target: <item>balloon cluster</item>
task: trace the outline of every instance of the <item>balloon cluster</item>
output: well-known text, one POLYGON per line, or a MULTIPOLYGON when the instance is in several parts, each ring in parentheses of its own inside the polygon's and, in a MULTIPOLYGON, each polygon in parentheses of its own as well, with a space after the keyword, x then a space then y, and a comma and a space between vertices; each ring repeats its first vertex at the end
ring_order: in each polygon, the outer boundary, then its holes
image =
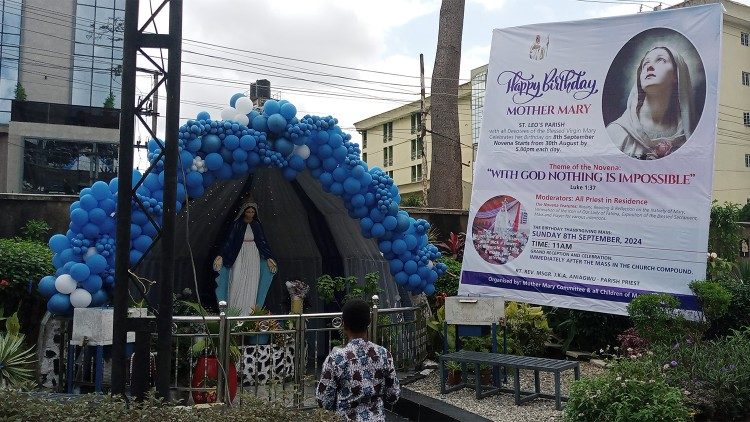
MULTIPOLYGON (((215 181, 244 177, 259 166, 280 168, 286 180, 294 180, 299 172, 309 169, 313 177, 319 180, 324 190, 341 197, 351 218, 359 219, 362 235, 377 240, 380 250, 389 263, 394 280, 414 293, 435 293, 434 281, 446 270, 445 264, 435 262, 441 256, 435 246, 428 243, 429 222, 414 219, 399 208, 400 196, 397 187, 387 173, 376 167, 370 169, 360 158, 359 146, 351 141, 351 136, 342 131, 333 117, 306 116, 298 120, 296 107, 288 101, 267 100, 261 108, 254 108, 251 100, 240 93, 230 99, 230 106, 221 111, 222 120, 213 120, 205 110, 179 128, 178 143, 177 212, 186 199, 200 197, 215 181)), ((74 307, 99 306, 107 302, 114 284, 115 218, 118 178, 107 183, 100 181, 81 191, 79 200, 70 206, 70 227, 65 235, 55 234, 49 241, 56 273, 41 280, 37 289, 48 298, 48 309, 55 314, 70 313, 74 307)), ((145 175, 133 170, 132 186, 135 190, 130 237, 130 264, 134 266, 151 246, 163 217, 165 185, 163 143, 152 138, 147 144, 148 158, 155 167, 145 175)))

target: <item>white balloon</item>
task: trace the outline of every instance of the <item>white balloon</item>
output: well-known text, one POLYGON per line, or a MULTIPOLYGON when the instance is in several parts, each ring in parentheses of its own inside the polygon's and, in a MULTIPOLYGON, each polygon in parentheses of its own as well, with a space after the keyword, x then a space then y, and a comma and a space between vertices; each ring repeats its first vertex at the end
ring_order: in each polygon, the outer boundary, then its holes
POLYGON ((300 146, 296 146, 295 149, 294 154, 298 155, 299 156, 303 159, 307 159, 310 155, 310 150, 308 146, 306 145, 302 145, 300 146))
POLYGON ((85 258, 87 258, 97 253, 97 249, 94 247, 89 247, 84 257, 85 258))
POLYGON ((248 114, 253 108, 253 103, 251 99, 247 97, 241 97, 236 100, 235 105, 235 109, 240 113, 244 115, 248 114))
POLYGON ((249 123, 249 119, 247 115, 245 114, 238 114, 231 119, 235 121, 242 125, 247 126, 249 123))
POLYGON ((233 107, 229 107, 224 109, 221 112, 221 118, 224 120, 233 120, 234 116, 237 114, 237 110, 233 107))
POLYGON ((435 265, 433 261, 431 260, 429 260, 427 266, 429 269, 433 269, 435 265))
POLYGON ((55 287, 58 292, 64 294, 70 294, 77 289, 77 282, 68 274, 62 274, 56 278, 55 283, 55 287))
POLYGON ((92 298, 91 294, 87 290, 80 288, 78 288, 70 294, 70 301, 73 307, 78 308, 86 308, 91 304, 92 298))

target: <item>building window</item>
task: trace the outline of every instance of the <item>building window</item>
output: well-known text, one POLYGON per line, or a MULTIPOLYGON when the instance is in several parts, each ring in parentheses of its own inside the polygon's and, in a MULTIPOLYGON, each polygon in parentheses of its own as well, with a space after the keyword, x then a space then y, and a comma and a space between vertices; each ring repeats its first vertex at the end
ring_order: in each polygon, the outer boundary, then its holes
POLYGON ((388 176, 392 179, 393 179, 394 173, 392 170, 390 171, 388 171, 386 172, 388 176))
POLYGON ((367 153, 362 153, 362 159, 361 157, 362 161, 364 161, 366 164, 367 160, 367 153))
POLYGON ((423 147, 423 140, 421 139, 413 139, 415 140, 411 140, 411 160, 421 159, 423 154, 422 155, 423 147))
POLYGON ((416 164, 418 165, 411 166, 411 181, 414 182, 421 181, 422 179, 422 165, 420 164, 416 164))
POLYGON ((421 113, 412 113, 411 116, 411 134, 415 134, 419 131, 421 130, 421 113))
POLYGON ((744 112, 743 115, 743 120, 744 124, 746 127, 750 127, 750 112, 744 112))
POLYGON ((392 121, 387 123, 383 124, 383 141, 384 143, 392 140, 393 138, 393 125, 392 121))
POLYGON ((750 45, 750 34, 745 32, 741 32, 741 37, 740 35, 741 40, 741 44, 744 46, 746 46, 750 45))
POLYGON ((120 101, 119 94, 122 88, 121 83, 124 28, 124 1, 100 0, 78 0, 76 8, 74 55, 74 65, 72 82, 72 104, 99 107, 103 106, 110 93, 114 94, 114 108, 120 108, 120 101))
POLYGON ((393 146, 391 146, 383 148, 383 166, 389 166, 393 165, 393 146))
POLYGON ((367 148, 367 130, 364 130, 361 132, 362 136, 362 148, 367 148))
POLYGON ((471 109, 472 129, 471 133, 472 139, 472 144, 477 144, 479 139, 481 125, 483 114, 483 108, 485 96, 486 82, 487 73, 483 72, 474 76, 474 77, 471 81, 471 109))
POLYGON ((750 86, 750 73, 748 72, 744 72, 743 70, 742 75, 742 84, 746 86, 750 86))
POLYGON ((750 154, 746 154, 745 157, 745 165, 750 168, 750 154))
POLYGON ((24 150, 23 188, 24 192, 37 192, 68 194, 77 194, 82 189, 100 180, 107 181, 117 176, 118 156, 118 145, 114 143, 98 143, 78 141, 67 141, 33 138, 26 138, 24 150))
POLYGON ((12 101, 15 97, 15 89, 18 82, 19 54, 21 19, 21 2, 12 1, 1 1, 0 6, 0 120, 0 124, 6 124, 10 121, 11 115, 11 107, 12 101))

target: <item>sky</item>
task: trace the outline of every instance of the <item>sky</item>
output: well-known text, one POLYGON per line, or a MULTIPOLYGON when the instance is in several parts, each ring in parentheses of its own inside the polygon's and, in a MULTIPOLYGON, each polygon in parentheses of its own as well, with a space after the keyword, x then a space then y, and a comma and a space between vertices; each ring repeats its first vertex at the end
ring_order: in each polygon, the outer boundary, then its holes
MULTIPOLYGON (((298 108, 298 117, 310 114, 338 117, 340 126, 358 142, 362 138, 354 129, 355 122, 419 99, 419 54, 423 53, 428 96, 437 40, 440 2, 433 0, 283 0, 266 1, 246 0, 188 0, 184 2, 181 102, 181 123, 205 109, 216 119, 234 93, 248 91, 250 83, 258 79, 270 79, 273 96, 291 101, 298 108)), ((597 2, 573 0, 466 0, 464 20, 460 77, 462 83, 468 81, 470 70, 488 63, 492 30, 538 23, 577 20, 646 12, 661 4, 667 6, 678 2, 611 0, 597 2)), ((138 89, 144 93, 149 90, 150 76, 144 75, 138 78, 138 89)), ((157 20, 157 28, 167 29, 166 19, 157 20)), ((147 140, 147 133, 141 129, 137 135, 147 140)), ((158 133, 163 136, 163 118, 158 133)))

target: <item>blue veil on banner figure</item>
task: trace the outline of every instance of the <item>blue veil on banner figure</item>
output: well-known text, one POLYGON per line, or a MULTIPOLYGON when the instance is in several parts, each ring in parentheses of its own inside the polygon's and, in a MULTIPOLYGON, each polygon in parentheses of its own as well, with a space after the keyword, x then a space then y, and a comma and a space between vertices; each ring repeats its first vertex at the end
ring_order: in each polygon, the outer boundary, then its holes
POLYGON ((237 215, 223 244, 220 255, 216 257, 213 264, 214 270, 218 272, 216 294, 218 301, 227 300, 230 307, 238 309, 242 315, 249 315, 254 306, 262 307, 274 276, 278 269, 276 262, 268 244, 262 225, 258 216, 258 205, 249 198, 244 200, 237 215))

